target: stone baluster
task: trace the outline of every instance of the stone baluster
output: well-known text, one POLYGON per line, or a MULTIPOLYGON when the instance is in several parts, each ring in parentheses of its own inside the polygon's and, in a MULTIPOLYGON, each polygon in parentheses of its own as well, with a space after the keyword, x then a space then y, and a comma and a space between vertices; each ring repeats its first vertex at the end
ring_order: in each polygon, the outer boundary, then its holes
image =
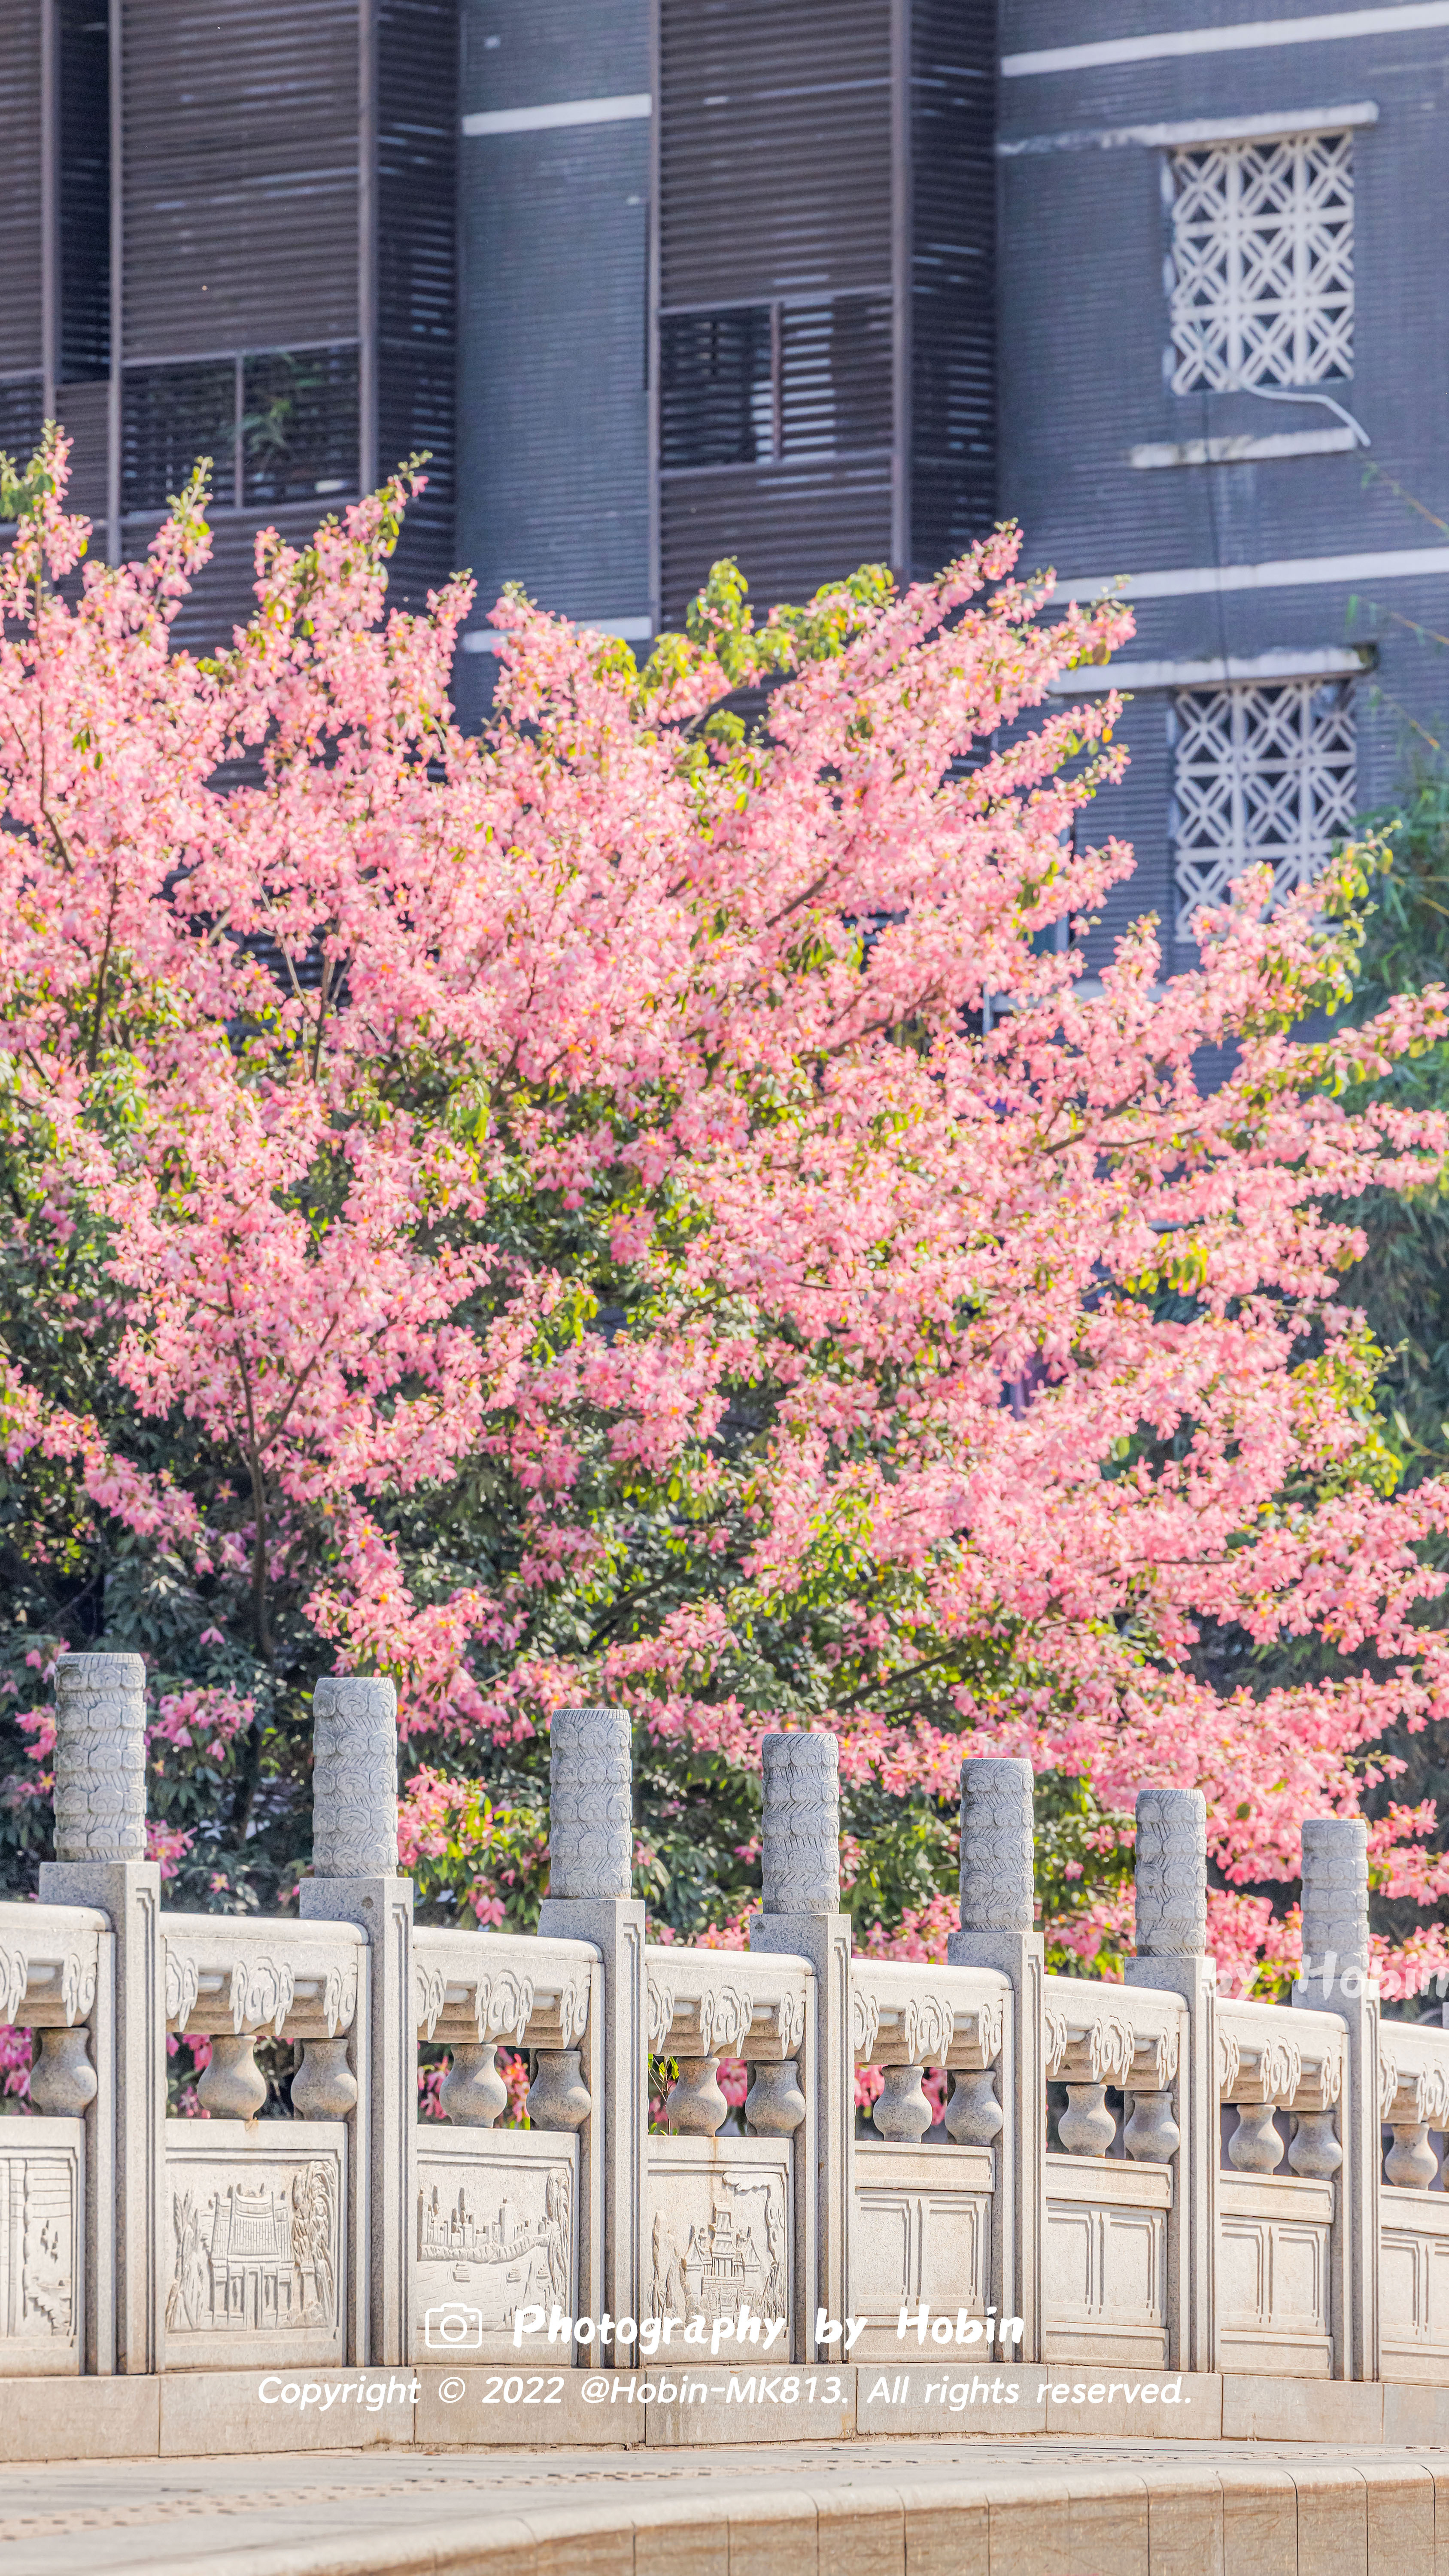
POLYGON ((1302 1972, 1291 1996, 1294 2006, 1335 2013, 1345 2024, 1347 2046, 1339 2114, 1343 2165, 1335 2191, 1335 2310, 1347 2331, 1337 2331, 1339 2377, 1370 2381, 1379 2377, 1379 2314, 1378 2281, 1381 2173, 1379 1992, 1369 1973, 1367 1827, 1362 1819, 1307 1819, 1302 1828, 1302 1972))
POLYGON ((838 1745, 832 1734, 795 1731, 767 1735, 763 1741, 762 1911, 750 1918, 751 1951, 805 1957, 814 1975, 797 2073, 808 2111, 797 2132, 792 2353, 798 2358, 829 2359, 829 2348, 813 2346, 813 2319, 818 2307, 837 2320, 846 2314, 854 2161, 854 2069, 851 2039, 851 1925, 840 1906, 838 1745))
POLYGON ((582 2049, 537 2052, 536 2070, 526 2098, 530 2123, 538 2129, 570 2132, 580 2130, 589 2119, 594 2103, 582 2070, 582 2049))
POLYGON ((439 2105, 450 2124, 491 2129, 508 2107, 508 2087, 496 2063, 496 2043, 456 2043, 451 2050, 451 2062, 439 2088, 439 2105))
POLYGON ((99 2082, 89 2054, 89 2030, 84 2027, 39 2029, 34 2035, 38 2045, 31 2070, 27 2096, 34 2111, 44 2116, 75 2116, 83 2114, 95 2100, 99 2082))
POLYGON ((670 2086, 666 2102, 666 2125, 671 2135, 715 2136, 728 2113, 728 2103, 718 2083, 718 2057, 679 2058, 677 2080, 670 2086))
POLYGON ((1331 2179, 1342 2166, 1343 2152, 1335 2131, 1333 2110, 1325 2109, 1296 2111, 1296 2126, 1288 2149, 1288 2161, 1293 2174, 1304 2179, 1331 2179))
POLYGON ((348 2311, 349 2359, 390 2364, 412 2357, 413 2269, 416 2223, 417 2052, 412 1959, 413 1886, 397 1867, 397 1748, 395 1687, 383 1678, 335 1675, 320 1679, 314 1692, 313 1873, 298 1888, 303 1919, 352 1922, 367 1932, 369 1946, 365 1988, 360 1984, 351 2056, 357 2087, 348 2162, 352 2207, 348 2244, 369 2249, 368 2278, 356 2271, 348 2311))
POLYGON ((1276 2123, 1276 2105, 1270 2100, 1242 2099, 1237 2104, 1237 2123, 1228 2143, 1228 2157, 1236 2171, 1265 2176, 1275 2172, 1284 2159, 1285 2143, 1276 2123))
POLYGON ((349 2040, 346 2035, 329 2039, 308 2039, 303 2041, 301 2063, 291 2082, 290 2097, 293 2115, 306 2120, 350 2118, 356 2110, 359 2091, 356 2075, 348 2062, 349 2040))
POLYGON ((955 2143, 992 2146, 1003 2128, 1005 2114, 996 2093, 993 2071, 989 2068, 981 2071, 962 2071, 956 2075, 945 2115, 947 2133, 955 2143))
POLYGON ((923 2086, 924 2064, 887 2066, 882 2069, 882 2089, 873 2106, 873 2123, 881 2137, 892 2143, 918 2144, 932 2124, 932 2110, 923 2086))
POLYGON ((95 2089, 87 2109, 87 2370, 149 2375, 160 2367, 159 2278, 170 2252, 163 2209, 166 2084, 164 1968, 160 1930, 160 1872, 146 1853, 144 1663, 134 1654, 85 1653, 64 1655, 56 1670, 55 1860, 40 1869, 41 1902, 93 1906, 110 1920, 92 2024, 95 2089))
POLYGON ((1105 2099, 1106 2084, 1067 2082, 1068 2107, 1058 2117, 1058 2133, 1063 2151, 1073 2157, 1101 2158, 1106 2156, 1116 2137, 1116 2120, 1105 2099))
POLYGON ((212 2116, 239 2119, 247 2123, 253 2122, 267 2101, 267 2080, 255 2063, 254 2049, 258 2033, 252 2030, 239 2035, 217 2034, 211 2039, 209 2060, 197 2083, 197 2095, 204 2109, 212 2116))
POLYGON ((1203 2373, 1217 2370, 1216 2283, 1218 2225, 1219 2121, 1216 1966, 1206 1947, 1206 1813, 1200 1791, 1156 1788, 1140 1791, 1136 1803, 1136 1955, 1126 1963, 1126 1984, 1178 1994, 1187 2006, 1187 2027, 1178 2067, 1176 2120, 1168 2099, 1135 2091, 1124 2141, 1130 2154, 1155 2162, 1177 2157, 1176 2189, 1168 2224, 1168 2297, 1174 2366, 1203 2373), (1180 2133, 1172 2146, 1167 2143, 1169 2131, 1180 2133))
POLYGON ((752 2083, 743 2108, 750 2133, 764 2137, 782 2137, 792 2135, 806 2119, 808 2106, 800 2085, 796 2061, 791 2059, 754 2065, 752 2083))
MULTIPOLYGON (((538 1920, 541 1935, 592 1942, 602 1961, 602 2034, 595 2047, 596 2095, 581 2128, 579 2312, 596 2315, 604 2307, 618 2320, 650 2314, 642 2271, 648 2123, 648 2029, 644 1906, 632 1897, 633 1843, 631 1728, 627 1710, 605 1707, 556 1708, 551 1721, 549 1844, 550 1886, 538 1920)), ((614 2358, 622 2367, 633 2357, 629 2346, 615 2342, 614 2358)))
POLYGON ((960 1779, 960 1929, 948 1939, 949 1963, 994 1968, 1010 1977, 1013 2001, 1004 2021, 1000 2073, 1004 2133, 992 2202, 992 2276, 997 2311, 1023 2319, 1020 2359, 1039 2360, 1042 2311, 1042 2231, 1044 2220, 1045 2073, 1043 2048, 1044 1944, 1035 1929, 1033 1769, 1025 1760, 983 1756, 963 1762, 960 1779))
POLYGON ((1400 2098, 1391 2105, 1389 2124, 1393 2141, 1384 2162, 1385 2179, 1396 2188, 1432 2189, 1438 2173, 1438 2160, 1430 2143, 1428 2122, 1412 2119, 1407 2121, 1401 2116, 1402 2102, 1400 2098))

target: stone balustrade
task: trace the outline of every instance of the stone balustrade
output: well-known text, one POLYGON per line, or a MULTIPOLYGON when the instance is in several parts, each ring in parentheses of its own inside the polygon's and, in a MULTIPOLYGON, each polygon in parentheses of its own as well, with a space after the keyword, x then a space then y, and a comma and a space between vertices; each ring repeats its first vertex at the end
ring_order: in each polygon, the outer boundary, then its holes
POLYGON ((10 2121, 0 2155, 11 2246, 0 2375, 129 2373, 512 2357, 519 2313, 557 2316, 568 2363, 629 2362, 639 2343, 754 2314, 781 2358, 830 2362, 850 2316, 857 2362, 900 2355, 901 2333, 1013 2360, 1449 2385, 1448 2028, 1383 2018, 1369 1969, 1365 1830, 1336 1818, 1305 1826, 1304 1971, 1288 2005, 1220 1998, 1206 1940, 1205 1813, 1196 1792, 1145 1791, 1138 1805, 1137 1951, 1121 1984, 1046 1974, 1032 1900, 1033 1816, 1029 1765, 981 1756, 962 1765, 961 1919, 944 1963, 856 1957, 840 1900, 837 1747, 826 1734, 771 1735, 763 1748, 763 1900, 744 1952, 650 1942, 632 1894, 630 1731, 620 1710, 557 1711, 551 1753, 551 1886, 535 1936, 413 1924, 411 1883, 397 1871, 395 1710, 390 1684, 349 1675, 318 1685, 313 1869, 295 1918, 243 1919, 168 1911, 145 1851, 144 1675, 135 1657, 66 1657, 57 1681, 56 1848, 36 1905, 0 1904, 0 2013, 35 2033, 30 2118, 10 2121), (162 2116, 168 2035, 209 2041, 191 2117, 162 2116), (291 2043, 290 2117, 275 2115, 259 2049, 291 2043), (504 2051, 527 2056, 526 2127, 516 2124, 504 2051), (447 2051, 435 2102, 419 2098, 419 2048, 447 2051), (618 2327, 606 2354, 582 2328, 608 2310, 618 2327), (872 2069, 869 2115, 856 2112, 859 2071, 872 2069), (732 2110, 720 2069, 745 2066, 732 2110))

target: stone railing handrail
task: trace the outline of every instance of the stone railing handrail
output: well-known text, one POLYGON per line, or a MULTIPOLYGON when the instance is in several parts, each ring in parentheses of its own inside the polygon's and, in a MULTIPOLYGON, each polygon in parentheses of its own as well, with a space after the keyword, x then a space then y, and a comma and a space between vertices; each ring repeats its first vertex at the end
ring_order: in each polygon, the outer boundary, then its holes
POLYGON ((1329 2108, 1340 2099, 1346 2041, 1342 2022, 1331 2013, 1241 2000, 1221 2001, 1218 2010, 1218 2088, 1221 2101, 1233 2104, 1271 2104, 1284 2110, 1329 2108))
POLYGON ((998 2063, 1012 1991, 1009 1976, 993 1969, 856 1958, 852 1976, 852 2041, 856 2065, 917 2065, 982 2071, 998 2063))
POLYGON ((35 2028, 70 2026, 87 2019, 94 2003, 100 1942, 110 1934, 107 1916, 92 1907, 0 1902, 0 2022, 35 2028))
POLYGON ((1162 2092, 1177 2074, 1181 2040, 1187 2024, 1187 2009, 1180 1997, 1168 1990, 1088 1983, 1085 1979, 1049 1976, 1044 1981, 1045 2060, 1048 2077, 1075 2086, 1115 2086, 1125 2091, 1162 2092))
POLYGON ((574 2046, 588 2026, 591 1976, 600 1959, 596 1946, 583 1941, 424 1925, 415 1927, 413 1938, 414 1992, 418 2035, 430 2041, 493 2043, 562 2049, 574 2046))
MULTIPOLYGON (((317 1686, 313 1866, 292 1919, 170 1913, 145 1843, 144 1672, 138 1658, 88 1655, 57 1675, 57 1861, 43 1866, 39 1906, 0 1905, 0 2006, 38 2033, 30 2102, 43 2117, 4 2143, 23 2168, 15 2279, 25 2316, 54 2318, 42 2369, 100 2372, 421 2360, 427 2316, 457 2309, 499 2360, 516 2308, 624 2320, 611 2357, 627 2361, 646 2320, 721 2318, 735 2296, 786 2334, 789 2359, 824 2362, 847 2314, 863 2326, 858 2360, 895 2359, 900 2306, 1031 2359, 1369 2380, 1398 2373, 1449 2388, 1449 2328, 1418 2292, 1449 2250, 1440 2140, 1449 2128, 1449 2029, 1381 2021, 1369 1947, 1367 1832, 1360 1820, 1310 1819, 1303 1831, 1305 1973, 1283 2006, 1220 1997, 1207 1940, 1206 1816, 1199 1792, 1151 1789, 1137 1801, 1136 1951, 1119 1982, 1048 1974, 1033 1899, 1033 1777, 1027 1762, 975 1753, 962 1767, 960 1912, 945 1963, 856 1955, 841 1895, 837 1745, 821 1730, 768 1736, 763 1753, 762 1900, 742 1951, 650 1940, 634 1895, 630 1718, 608 1707, 556 1711, 551 1752, 549 1888, 536 1934, 413 1924, 413 1885, 396 1867, 397 1731, 392 1685, 351 1674, 317 1686), (164 2118, 168 2031, 203 2043, 182 2097, 213 2124, 164 2118)), ((0 2373, 28 2364, 16 2340, 0 2373)))
POLYGON ((311 1922, 282 1917, 259 1919, 162 1912, 161 1925, 165 1957, 166 2020, 169 2030, 187 2035, 258 2034, 268 2029, 291 2040, 332 2038, 351 2029, 357 2009, 359 1977, 369 1949, 364 1931, 352 1924, 311 1922))
POLYGON ((649 2044, 651 2055, 698 2058, 741 2057, 766 2064, 795 2056, 802 2045, 813 1984, 811 1965, 805 1958, 650 1943, 645 1947, 649 2044))

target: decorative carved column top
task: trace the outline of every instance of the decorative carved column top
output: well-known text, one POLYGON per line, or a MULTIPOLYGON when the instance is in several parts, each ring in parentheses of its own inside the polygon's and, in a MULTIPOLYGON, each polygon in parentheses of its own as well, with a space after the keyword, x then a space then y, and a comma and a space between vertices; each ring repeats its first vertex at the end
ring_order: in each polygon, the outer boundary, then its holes
POLYGON ((1138 1793, 1136 1806, 1136 1951, 1139 1958, 1201 1956, 1207 1943, 1205 1801, 1201 1791, 1151 1787, 1138 1793))
POLYGON ((550 1895, 553 1899, 627 1900, 631 1894, 633 1859, 631 1728, 628 1710, 609 1707, 555 1708, 551 1721, 549 1835, 550 1895))
POLYGON ((766 1914, 830 1915, 840 1911, 838 1742, 833 1735, 821 1732, 768 1733, 763 1740, 763 1909, 766 1914))
POLYGON ((1349 1968, 1365 1975, 1369 1966, 1367 1828, 1364 1819, 1307 1819, 1302 1826, 1302 1935, 1304 1979, 1323 1977, 1330 1952, 1334 1957, 1337 1975, 1349 1968))
POLYGON ((139 1654, 96 1654, 63 1655, 56 1671, 56 1740, 54 1762, 55 1857, 61 1862, 133 1862, 145 1859, 145 1665, 139 1654))
POLYGON ((313 1849, 315 1875, 329 1879, 387 1878, 398 1874, 396 1689, 389 1679, 334 1674, 318 1681, 313 1696, 314 1734, 313 1849))
POLYGON ((982 1756, 964 1761, 960 1773, 960 1921, 963 1932, 1032 1932, 1034 1924, 1033 1766, 1024 1759, 982 1756))

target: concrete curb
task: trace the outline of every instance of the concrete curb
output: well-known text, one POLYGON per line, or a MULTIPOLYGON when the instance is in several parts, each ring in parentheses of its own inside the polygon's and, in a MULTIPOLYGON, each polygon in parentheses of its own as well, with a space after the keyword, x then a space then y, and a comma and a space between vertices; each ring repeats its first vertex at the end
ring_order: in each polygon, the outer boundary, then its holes
POLYGON ((1100 2576, 1342 2576, 1438 2576, 1449 2563, 1449 2457, 1228 2460, 1137 2459, 1089 2467, 1024 2452, 1020 2473, 998 2470, 947 2477, 854 2476, 844 2462, 832 2474, 750 2475, 708 2497, 620 2492, 586 2503, 510 2498, 497 2516, 449 2511, 440 2493, 438 2518, 421 2531, 206 2550, 187 2560, 166 2559, 168 2576, 375 2576, 585 2576, 1100 2576))

